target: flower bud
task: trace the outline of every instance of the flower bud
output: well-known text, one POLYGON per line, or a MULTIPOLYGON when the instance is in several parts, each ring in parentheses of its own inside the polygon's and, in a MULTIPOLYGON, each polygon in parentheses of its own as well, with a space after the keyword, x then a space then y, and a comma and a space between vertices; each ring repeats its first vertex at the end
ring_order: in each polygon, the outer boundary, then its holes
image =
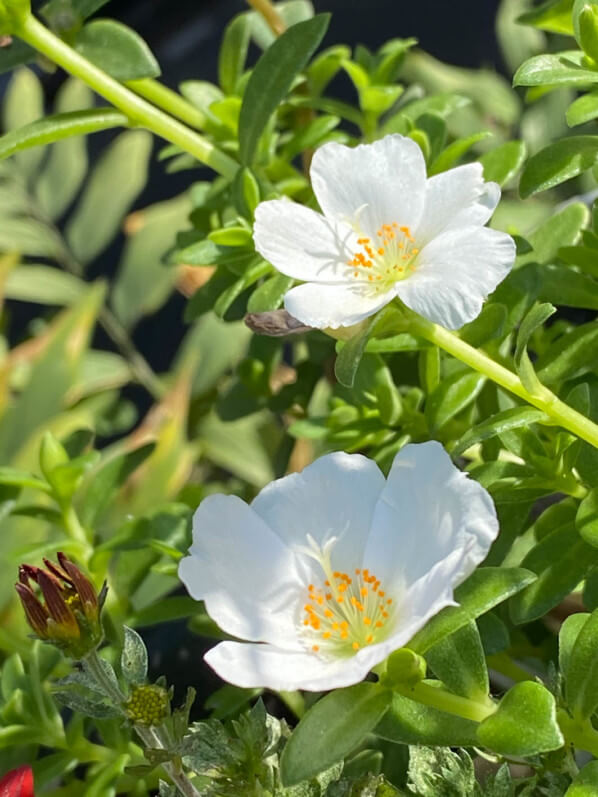
POLYGON ((39 456, 40 468, 47 480, 51 483, 51 476, 55 468, 68 462, 69 460, 68 454, 62 445, 54 436, 51 432, 47 431, 44 435, 41 443, 39 456))
POLYGON ((19 568, 19 581, 15 586, 22 603, 28 621, 38 638, 60 647, 67 655, 80 660, 99 645, 103 636, 100 619, 100 613, 105 597, 105 586, 98 597, 94 587, 87 577, 62 553, 58 553, 59 566, 45 559, 46 570, 25 564, 19 568), (37 595, 32 583, 37 585, 41 594, 37 595))
POLYGON ((387 660, 387 665, 386 672, 383 678, 384 685, 390 687, 401 684, 412 686, 425 678, 426 672, 426 663, 423 658, 414 652, 407 648, 401 648, 392 653, 387 660))
POLYGON ((31 767, 27 765, 23 765, 6 773, 0 780, 0 793, 1 797, 34 797, 34 787, 33 772, 31 767))
POLYGON ((594 63, 598 62, 598 6, 587 4, 582 9, 579 16, 579 38, 581 46, 586 54, 594 63))
POLYGON ((0 36, 7 35, 17 32, 20 26, 31 13, 30 4, 30 0, 0 0, 0 36))
POLYGON ((133 689, 130 697, 125 705, 125 709, 128 717, 134 724, 149 726, 158 726, 169 716, 169 699, 168 692, 161 686, 154 684, 138 686, 133 689))

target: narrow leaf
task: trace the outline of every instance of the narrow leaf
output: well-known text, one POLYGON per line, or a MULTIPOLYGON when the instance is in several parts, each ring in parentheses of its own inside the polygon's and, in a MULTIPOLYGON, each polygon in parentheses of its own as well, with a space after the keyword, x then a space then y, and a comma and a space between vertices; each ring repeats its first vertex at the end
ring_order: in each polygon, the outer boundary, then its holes
POLYGON ((390 705, 392 693, 373 683, 363 683, 344 689, 340 689, 330 693, 315 704, 303 717, 285 746, 281 759, 281 778, 284 786, 292 786, 319 774, 351 753, 378 724, 390 705))
POLYGON ((242 164, 248 165, 252 163, 260 137, 274 111, 287 94, 295 78, 305 67, 321 41, 327 29, 330 18, 328 14, 321 14, 313 18, 296 24, 286 30, 263 54, 256 65, 245 89, 239 122, 239 145, 242 164))
POLYGON ((0 138, 0 159, 6 158, 16 152, 33 147, 45 145, 71 136, 84 135, 113 127, 129 125, 127 117, 118 110, 107 108, 102 108, 58 114, 46 117, 9 132, 0 138))

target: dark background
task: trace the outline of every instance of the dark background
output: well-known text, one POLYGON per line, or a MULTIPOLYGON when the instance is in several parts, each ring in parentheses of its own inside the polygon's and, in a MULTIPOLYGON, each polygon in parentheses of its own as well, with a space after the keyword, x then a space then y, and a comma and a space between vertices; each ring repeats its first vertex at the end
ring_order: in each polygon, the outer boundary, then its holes
MULTIPOLYGON (((343 42, 352 45, 359 43, 375 48, 390 38, 416 36, 422 47, 440 59, 458 65, 474 67, 488 65, 501 66, 494 35, 494 21, 500 0, 358 0, 312 0, 317 12, 332 12, 332 19, 324 45, 343 42)), ((171 85, 188 78, 215 79, 218 46, 224 26, 234 14, 247 8, 243 0, 112 0, 98 12, 103 16, 112 16, 135 28, 148 42, 162 66, 165 81, 171 85)))

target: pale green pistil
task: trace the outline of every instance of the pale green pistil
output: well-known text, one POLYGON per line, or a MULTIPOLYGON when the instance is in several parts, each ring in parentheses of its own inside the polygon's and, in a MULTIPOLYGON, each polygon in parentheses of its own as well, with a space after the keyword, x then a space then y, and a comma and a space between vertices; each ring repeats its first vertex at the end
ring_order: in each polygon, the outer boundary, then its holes
POLYGON ((363 235, 357 239, 359 249, 347 263, 351 270, 351 275, 360 282, 369 284, 376 292, 384 293, 391 289, 393 284, 406 278, 413 272, 416 260, 420 250, 414 246, 415 240, 408 226, 400 226, 396 221, 391 224, 383 224, 377 232, 375 240, 363 235))

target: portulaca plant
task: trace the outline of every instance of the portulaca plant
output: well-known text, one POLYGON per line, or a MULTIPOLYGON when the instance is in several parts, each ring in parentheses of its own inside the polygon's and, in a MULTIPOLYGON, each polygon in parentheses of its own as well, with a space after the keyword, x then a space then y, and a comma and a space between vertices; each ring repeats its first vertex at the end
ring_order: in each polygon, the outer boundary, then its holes
POLYGON ((324 41, 331 18, 307 0, 247 0, 223 32, 216 84, 195 78, 169 89, 150 46, 120 21, 94 17, 106 0, 0 0, 0 73, 11 73, 2 102, 0 146, 0 559, 17 584, 0 583, 0 795, 63 797, 405 797, 589 797, 598 793, 598 140, 598 0, 502 0, 497 18, 498 41, 514 85, 495 72, 451 67, 418 48, 416 39, 390 39, 376 50, 324 41), (159 163, 188 177, 187 191, 145 208, 138 208, 157 137, 159 163), (175 330, 176 292, 187 298, 183 322, 175 330), (83 136, 94 133, 99 141, 90 156, 83 136), (172 363, 153 349, 161 337, 172 363), (354 99, 337 94, 345 79, 354 99))

